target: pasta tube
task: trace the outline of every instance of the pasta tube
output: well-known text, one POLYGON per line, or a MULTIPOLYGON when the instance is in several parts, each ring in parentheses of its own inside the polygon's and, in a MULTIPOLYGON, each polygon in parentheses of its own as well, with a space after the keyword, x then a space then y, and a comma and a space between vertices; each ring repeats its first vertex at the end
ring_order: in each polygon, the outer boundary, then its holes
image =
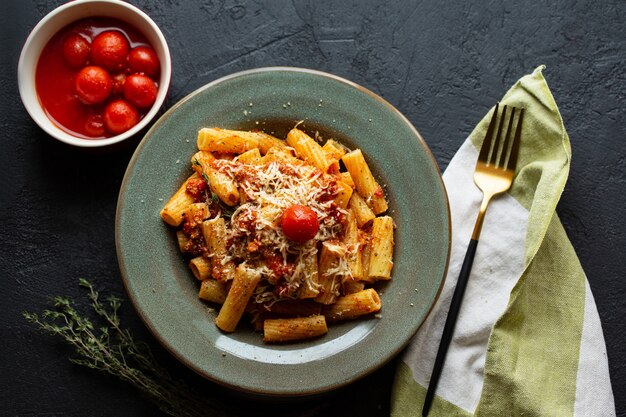
POLYGON ((362 251, 360 239, 360 233, 357 224, 356 217, 353 210, 350 210, 348 216, 343 241, 347 251, 346 258, 353 279, 358 280, 363 278, 362 251))
POLYGON ((339 294, 340 278, 338 274, 339 267, 344 250, 341 246, 327 242, 323 242, 319 262, 319 283, 321 287, 315 301, 324 304, 330 304, 334 302, 339 294))
POLYGON ((191 219, 196 223, 200 223, 209 217, 210 213, 209 212, 208 205, 205 203, 193 203, 189 205, 189 214, 191 219))
POLYGON ((271 147, 280 148, 284 148, 288 146, 285 141, 277 138, 268 134, 257 132, 259 136, 259 149, 261 154, 265 155, 271 147))
POLYGON ((188 178, 170 199, 163 208, 160 213, 161 218, 167 223, 173 226, 177 226, 182 223, 185 212, 194 201, 193 197, 186 192, 186 187, 190 180, 199 178, 198 174, 195 173, 188 178))
POLYGON ((271 147, 263 158, 264 163, 276 162, 280 162, 288 164, 297 165, 302 165, 303 161, 293 156, 291 152, 287 148, 271 147))
POLYGON ((288 145, 294 148, 297 154, 305 160, 319 169, 323 172, 326 172, 331 162, 329 162, 321 146, 312 138, 304 132, 294 127, 288 134, 286 140, 288 145))
POLYGON ((213 279, 207 279, 202 281, 198 296, 200 299, 211 302, 219 304, 223 304, 225 302, 228 292, 225 285, 221 282, 217 281, 213 279))
POLYGON ((299 293, 299 299, 314 298, 319 294, 319 278, 317 250, 313 250, 315 251, 303 259, 304 269, 304 276, 309 278, 304 281, 299 293))
POLYGON ((353 212, 355 216, 358 226, 361 228, 367 225, 373 221, 376 216, 366 203, 364 199, 357 193, 352 192, 348 206, 353 212))
POLYGON ((393 235, 393 221, 391 217, 387 216, 378 217, 373 221, 371 241, 370 256, 368 275, 368 280, 387 280, 391 278, 391 271, 393 267, 392 259, 394 242, 393 235))
POLYGON ((341 181, 347 184, 352 188, 354 189, 355 188, 355 184, 349 172, 340 172, 338 175, 341 181))
POLYGON ((330 162, 329 172, 338 173, 340 167, 339 160, 346 152, 345 148, 330 138, 322 147, 322 149, 326 155, 327 160, 330 162))
POLYGON ((189 266, 195 278, 201 281, 205 280, 209 278, 211 274, 211 266, 208 260, 201 256, 197 256, 199 257, 194 258, 190 261, 189 266))
POLYGON ((360 149, 357 149, 345 155, 341 158, 354 181, 356 190, 364 198, 375 214, 379 214, 385 212, 388 207, 383 191, 379 184, 375 180, 366 162, 360 149))
POLYGON ((347 153, 345 147, 332 139, 329 139, 322 147, 328 158, 338 160, 347 153))
POLYGON ((208 181, 208 184, 212 192, 216 194, 224 203, 230 206, 234 206, 238 203, 240 198, 239 191, 233 180, 226 174, 218 170, 212 165, 216 158, 209 151, 198 151, 192 158, 192 166, 199 175, 205 174, 208 181))
POLYGON ((217 327, 226 332, 233 332, 242 316, 251 297, 261 277, 260 272, 247 268, 242 264, 236 269, 234 278, 230 289, 219 313, 215 320, 217 327))
POLYGON ((274 319, 268 319, 264 320, 264 342, 281 342, 305 339, 322 335, 328 332, 325 318, 322 314, 304 318, 274 319))
POLYGON ((229 206, 233 206, 239 203, 240 196, 239 191, 232 179, 225 174, 215 169, 208 170, 209 186, 211 191, 217 195, 220 199, 223 202, 229 206))
POLYGON ((201 176, 204 171, 205 173, 211 169, 211 163, 216 159, 215 156, 208 151, 198 151, 192 156, 191 161, 192 168, 201 176))
POLYGON ((324 307, 324 315, 328 321, 348 320, 356 318, 363 315, 380 311, 382 304, 379 295, 374 289, 370 288, 369 289, 346 295, 337 299, 336 303, 324 307))
POLYGON ((338 194, 335 198, 334 201, 337 206, 344 209, 347 208, 351 197, 353 193, 353 188, 348 185, 342 181, 337 181, 338 190, 338 194))
POLYGON ((187 252, 187 246, 189 242, 189 239, 182 230, 178 230, 176 233, 177 241, 180 251, 183 253, 187 252))
POLYGON ((223 262, 227 254, 226 243, 226 231, 225 220, 221 216, 213 219, 202 222, 202 230, 204 238, 208 248, 211 261, 211 275, 219 281, 227 281, 232 279, 235 271, 235 267, 232 261, 223 262))
POLYGON ((248 132, 222 129, 218 128, 204 128, 199 131, 198 136, 197 145, 199 150, 227 153, 233 153, 240 154, 254 148, 258 148, 261 134, 254 132, 248 132))
POLYGON ((258 151, 260 150, 256 148, 245 152, 239 155, 237 158, 238 161, 245 164, 258 164, 261 160, 261 153, 258 151))

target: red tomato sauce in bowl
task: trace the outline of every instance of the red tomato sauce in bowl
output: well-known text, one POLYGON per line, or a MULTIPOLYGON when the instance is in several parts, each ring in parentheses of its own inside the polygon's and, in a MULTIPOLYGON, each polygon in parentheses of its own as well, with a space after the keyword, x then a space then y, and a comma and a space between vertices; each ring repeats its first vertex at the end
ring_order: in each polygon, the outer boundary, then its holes
MULTIPOLYGON (((155 97, 145 97, 146 94, 154 95, 158 88, 158 71, 134 72, 130 69, 155 67, 160 68, 158 58, 153 62, 131 65, 128 58, 136 48, 141 58, 157 57, 151 46, 143 35, 132 26, 120 20, 106 17, 92 17, 75 22, 58 31, 48 42, 42 51, 37 64, 35 74, 35 85, 39 100, 48 118, 61 129, 74 136, 86 139, 99 139, 112 137, 134 126, 152 107, 155 97), (92 48, 87 54, 84 49, 84 42, 78 42, 71 60, 67 58, 68 45, 67 40, 78 35, 92 46, 94 39, 105 32, 114 32, 118 35, 122 34, 128 43, 128 50, 122 64, 117 65, 114 69, 101 68, 109 75, 111 85, 103 87, 105 91, 96 99, 97 103, 88 104, 77 80, 78 74, 87 67, 96 66, 92 48), (131 97, 128 105, 133 110, 126 120, 120 120, 120 114, 114 114, 117 118, 115 127, 104 122, 111 119, 109 104, 119 104, 119 100, 128 101, 125 96, 131 97), (138 91, 131 86, 125 86, 126 77, 134 74, 149 78, 156 88, 138 91), (77 91, 77 85, 82 95, 82 100, 77 91), (144 53, 152 50, 152 55, 144 53), (102 96, 107 97, 102 101, 102 96)), ((97 82, 94 88, 100 88, 97 82)))

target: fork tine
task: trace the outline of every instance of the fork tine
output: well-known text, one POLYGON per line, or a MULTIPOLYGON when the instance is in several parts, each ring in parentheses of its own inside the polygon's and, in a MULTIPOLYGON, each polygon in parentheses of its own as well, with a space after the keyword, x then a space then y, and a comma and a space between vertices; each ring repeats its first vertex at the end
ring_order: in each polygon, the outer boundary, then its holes
POLYGON ((497 159, 501 143, 502 129, 503 129, 504 121, 506 117, 507 108, 504 104, 503 109, 498 126, 496 137, 493 144, 493 150, 490 155, 487 165, 497 165, 497 159))
POLYGON ((478 159, 479 160, 487 163, 489 156, 489 150, 490 152, 493 136, 493 132, 497 121, 499 105, 499 102, 497 102, 494 109, 493 114, 483 141, 480 151, 478 159))
POLYGON ((511 113, 509 117, 509 120, 504 140, 502 147, 501 155, 498 160, 497 167, 504 169, 506 169, 507 164, 510 156, 511 133, 513 129, 513 125, 515 114, 516 108, 511 106, 511 113))
POLYGON ((513 143, 511 147, 511 151, 508 162, 506 168, 508 170, 515 170, 517 162, 519 149, 521 140, 521 131, 524 112, 524 109, 522 108, 519 115, 518 119, 514 138, 513 143))

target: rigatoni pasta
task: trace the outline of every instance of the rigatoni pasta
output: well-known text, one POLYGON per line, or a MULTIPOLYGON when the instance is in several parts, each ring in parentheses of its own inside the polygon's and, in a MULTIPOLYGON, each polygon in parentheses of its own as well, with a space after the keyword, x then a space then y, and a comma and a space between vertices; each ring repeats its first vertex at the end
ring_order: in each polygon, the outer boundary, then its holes
POLYGON ((308 278, 301 287, 298 296, 299 299, 316 298, 320 291, 321 285, 319 281, 319 266, 317 252, 317 248, 312 248, 308 253, 308 255, 302 261, 302 265, 303 275, 308 278))
POLYGON ((370 224, 377 217, 374 213, 369 207, 361 195, 357 192, 353 192, 351 195, 348 206, 353 212, 355 216, 358 226, 362 228, 370 224))
POLYGON ((386 211, 388 207, 382 188, 374 178, 367 163, 366 162, 360 149, 358 149, 345 154, 341 159, 344 163, 354 182, 356 189, 365 200, 367 204, 371 207, 375 215, 380 214, 386 211))
POLYGON ((194 258, 190 261, 189 266, 193 274, 198 280, 202 281, 208 279, 210 276, 211 270, 211 266, 207 259, 201 256, 197 256, 199 257, 194 258))
POLYGON ((388 216, 374 218, 373 222, 370 246, 370 255, 368 273, 368 280, 387 280, 391 278, 391 272, 393 265, 392 257, 393 253, 393 220, 388 216))
POLYGON ((251 149, 259 148, 260 138, 263 135, 252 132, 247 132, 221 129, 219 128, 202 128, 199 133, 197 143, 198 149, 208 151, 240 154, 251 149))
POLYGON ((272 319, 268 319, 264 321, 264 342, 282 342, 310 338, 322 335, 328 331, 324 315, 315 315, 310 317, 302 318, 272 319))
POLYGON ((354 212, 350 209, 346 221, 343 242, 346 252, 345 258, 351 273, 351 278, 354 280, 361 280, 364 276, 364 271, 362 259, 363 243, 363 239, 354 212))
POLYGON ((300 157, 323 172, 325 172, 332 162, 327 158, 326 154, 320 145, 311 137, 304 132, 294 127, 289 133, 286 140, 288 145, 292 147, 300 157))
POLYGON ((165 222, 173 226, 178 226, 183 221, 185 212, 195 200, 193 195, 187 192, 187 187, 191 181, 199 180, 199 175, 195 174, 195 173, 188 178, 174 195, 170 199, 161 211, 160 215, 165 222))
POLYGON ((337 181, 338 193, 334 200, 335 204, 339 207, 343 209, 347 208, 351 198, 354 191, 353 187, 342 181, 337 181))
POLYGON ((234 275, 235 267, 233 262, 228 257, 226 246, 227 235, 224 217, 217 217, 210 220, 207 220, 202 223, 202 231, 206 246, 209 254, 209 258, 211 262, 211 274, 213 278, 225 282, 231 280, 234 275))
POLYGON ((248 302, 254 293, 255 289, 261 278, 260 272, 253 269, 249 268, 242 264, 237 267, 233 281, 218 315, 215 320, 217 327, 226 332, 233 332, 242 316, 248 302))
POLYGON ((206 279, 202 281, 198 295, 200 299, 214 303, 221 304, 225 302, 228 292, 225 284, 221 282, 214 279, 206 279))
POLYGON ((370 288, 340 297, 334 304, 326 307, 323 313, 328 321, 348 320, 356 318, 360 316, 379 311, 382 304, 378 294, 374 289, 370 288))
POLYGON ((326 241, 322 243, 322 248, 319 261, 319 293, 314 300, 323 304, 331 304, 336 300, 339 295, 340 284, 345 273, 340 262, 345 262, 345 257, 346 249, 340 245, 326 241))
POLYGON ((387 203, 382 188, 374 178, 360 150, 351 151, 332 139, 322 145, 302 130, 293 128, 284 140, 262 132, 251 132, 204 127, 198 134, 197 143, 199 151, 191 158, 193 173, 160 211, 163 221, 178 228, 176 236, 179 249, 188 258, 191 271, 200 282, 198 298, 220 306, 214 324, 223 331, 232 332, 237 328, 242 316, 250 315, 255 328, 263 331, 266 343, 285 342, 324 335, 327 331, 327 322, 352 319, 379 311, 382 305, 375 288, 368 288, 377 281, 390 279, 393 266, 393 220, 385 214, 387 203), (341 160, 348 170, 341 173, 341 160))
POLYGON ((230 206, 233 206, 239 202, 239 192, 233 180, 226 174, 216 169, 212 164, 216 159, 209 151, 198 151, 192 158, 192 166, 197 174, 205 177, 212 192, 219 197, 221 201, 230 206))

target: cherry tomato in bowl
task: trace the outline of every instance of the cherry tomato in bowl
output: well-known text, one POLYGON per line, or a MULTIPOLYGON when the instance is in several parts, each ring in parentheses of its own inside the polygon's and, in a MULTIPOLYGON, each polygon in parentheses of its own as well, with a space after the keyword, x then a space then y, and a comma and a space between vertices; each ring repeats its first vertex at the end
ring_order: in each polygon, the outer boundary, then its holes
POLYGON ((319 222, 316 213, 309 207, 301 205, 294 205, 284 210, 281 220, 281 227, 285 236, 289 239, 299 243, 303 243, 315 237, 319 229, 319 222))
POLYGON ((104 102, 110 95, 113 86, 112 81, 107 71, 97 66, 89 66, 82 69, 77 75, 75 79, 75 89, 78 96, 83 103, 90 104, 95 104, 104 102))
POLYGON ((90 42, 82 36, 76 33, 71 33, 66 36, 62 46, 63 57, 66 64, 71 68, 78 69, 86 66, 90 57, 90 42))
POLYGON ((158 90, 154 81, 145 75, 139 74, 132 74, 126 78, 123 88, 124 97, 130 102, 140 108, 146 108, 152 105, 156 98, 158 90))
POLYGON ((154 79, 159 74, 160 68, 160 63, 157 55, 153 48, 143 46, 132 48, 129 55, 129 67, 131 72, 136 73, 142 73, 154 79))
POLYGON ((91 55, 94 63, 110 71, 118 71, 127 67, 128 57, 130 47, 127 38, 119 31, 114 30, 103 32, 94 38, 91 47, 91 55))
POLYGON ((88 117, 85 126, 85 131, 89 133, 93 137, 101 137, 105 135, 105 130, 103 118, 102 114, 96 114, 88 117))
POLYGON ((118 99, 110 102, 106 107, 104 113, 104 125, 108 131, 114 134, 122 133, 128 130, 134 126, 139 122, 140 116, 138 111, 133 105, 122 99, 118 99))
POLYGON ((113 84, 113 87, 112 94, 117 95, 123 95, 124 84, 125 84, 127 76, 125 73, 118 73, 116 74, 111 76, 113 84))

